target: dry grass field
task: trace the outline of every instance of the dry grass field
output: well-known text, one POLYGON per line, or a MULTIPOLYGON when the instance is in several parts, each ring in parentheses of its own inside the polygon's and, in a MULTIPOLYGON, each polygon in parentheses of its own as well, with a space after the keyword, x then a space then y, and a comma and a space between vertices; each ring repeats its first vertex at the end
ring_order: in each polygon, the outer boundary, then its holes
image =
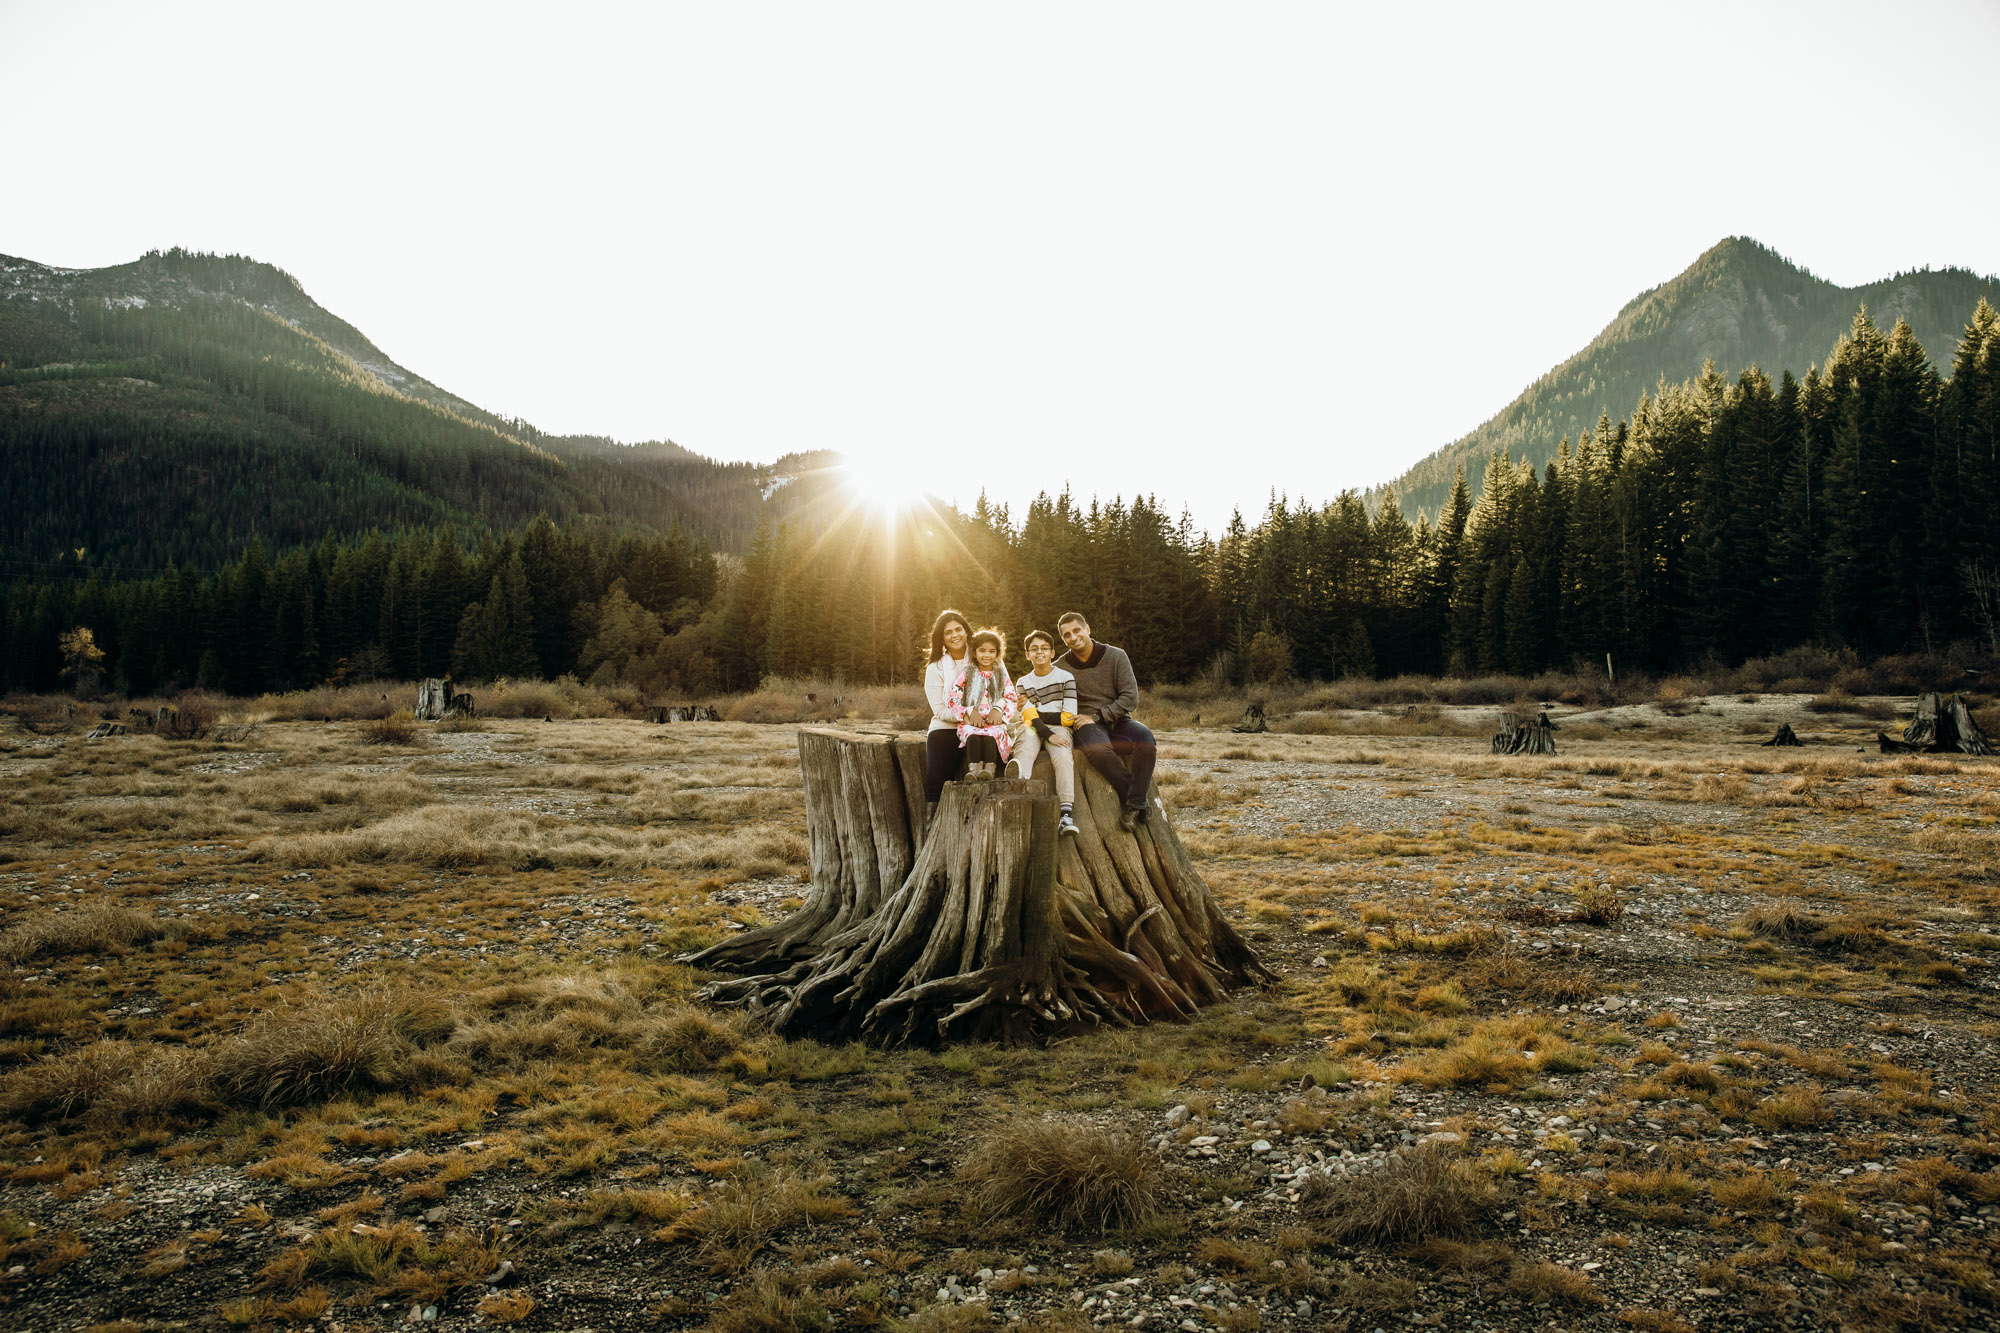
POLYGON ((284 716, 189 740, 0 726, 0 1328, 628 1329, 1943 1328, 1999 1325, 2000 761, 1875 755, 1871 736, 1902 700, 1673 694, 1651 703, 1556 710, 1558 757, 1489 756, 1490 708, 1426 706, 1293 713, 1264 736, 1201 729, 1189 707, 1163 709, 1162 794, 1193 856, 1280 978, 1182 1024, 1074 1036, 1044 1048, 887 1052, 775 1040, 691 1000, 701 981, 674 956, 796 907, 807 857, 792 724, 520 717, 436 726, 284 716), (1795 751, 1756 748, 1782 720, 1813 742, 1795 751))

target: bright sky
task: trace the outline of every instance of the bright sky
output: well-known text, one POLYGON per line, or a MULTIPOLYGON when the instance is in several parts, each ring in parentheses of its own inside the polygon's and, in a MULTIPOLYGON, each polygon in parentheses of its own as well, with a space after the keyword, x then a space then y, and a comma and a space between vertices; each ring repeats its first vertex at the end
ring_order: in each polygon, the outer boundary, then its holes
POLYGON ((1994 0, 1703 4, 945 4, 345 5, 59 4, 0 0, 0 117, 14 146, 0 208, 0 252, 75 268, 125 262, 156 246, 239 252, 277 264, 407 367, 484 406, 559 431, 670 439, 715 458, 769 460, 796 449, 835 447, 961 502, 982 489, 1016 505, 1067 480, 1080 496, 1149 493, 1213 528, 1277 490, 1316 500, 1383 481, 1473 427, 1597 333, 1624 303, 1729 234, 1747 234, 1844 286, 1929 264, 2000 273, 2000 183, 1973 130, 2000 51, 2000 6, 1994 0))

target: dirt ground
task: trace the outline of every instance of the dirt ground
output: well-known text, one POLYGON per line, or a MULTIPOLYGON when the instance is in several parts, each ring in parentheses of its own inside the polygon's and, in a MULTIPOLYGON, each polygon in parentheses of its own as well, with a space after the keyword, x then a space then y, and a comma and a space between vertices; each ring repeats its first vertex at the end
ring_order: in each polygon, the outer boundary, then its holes
POLYGON ((807 859, 793 726, 508 720, 397 732, 372 723, 264 723, 229 741, 0 733, 0 1327, 29 1329, 517 1327, 552 1330, 668 1328, 1661 1329, 2000 1327, 2000 1110, 1994 1102, 2000 975, 2000 760, 1876 754, 1873 736, 1906 701, 1852 700, 1853 713, 1813 713, 1803 696, 1743 696, 1555 713, 1556 757, 1491 756, 1492 709, 1295 715, 1279 733, 1164 732, 1159 790, 1191 854, 1279 979, 1181 1024, 1070 1036, 1043 1048, 887 1052, 775 1040, 692 1002, 701 980, 673 957, 797 906, 807 859), (961 1170, 977 1150, 1033 1123, 1129 1154, 1150 1206, 1105 1230, 1072 1231, 982 1206, 961 1170), (1368 1230, 1359 1206, 1413 1159, 1442 1160, 1464 1216, 1368 1230), (1784 721, 1809 742, 1796 750, 1757 746, 1784 721))

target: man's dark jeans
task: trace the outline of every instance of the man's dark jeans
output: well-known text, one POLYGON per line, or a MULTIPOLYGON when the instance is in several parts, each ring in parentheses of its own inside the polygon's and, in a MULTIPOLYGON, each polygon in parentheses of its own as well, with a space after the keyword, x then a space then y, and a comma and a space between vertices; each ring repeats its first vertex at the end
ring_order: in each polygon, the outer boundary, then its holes
POLYGON ((1073 739, 1075 749, 1084 754, 1120 795, 1122 807, 1141 810, 1145 806, 1156 761, 1156 740, 1148 729, 1129 717, 1107 726, 1093 723, 1076 728, 1073 739))

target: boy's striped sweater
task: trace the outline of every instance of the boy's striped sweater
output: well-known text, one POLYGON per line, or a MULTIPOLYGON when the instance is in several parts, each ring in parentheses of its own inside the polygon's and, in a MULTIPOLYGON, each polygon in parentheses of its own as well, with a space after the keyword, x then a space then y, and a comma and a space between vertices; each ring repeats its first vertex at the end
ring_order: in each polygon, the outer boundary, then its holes
POLYGON ((1077 713, 1076 679, 1069 671, 1053 667, 1048 675, 1040 676, 1030 672, 1015 678, 1015 684, 1023 705, 1031 704, 1052 722, 1058 721, 1061 713, 1077 713))

